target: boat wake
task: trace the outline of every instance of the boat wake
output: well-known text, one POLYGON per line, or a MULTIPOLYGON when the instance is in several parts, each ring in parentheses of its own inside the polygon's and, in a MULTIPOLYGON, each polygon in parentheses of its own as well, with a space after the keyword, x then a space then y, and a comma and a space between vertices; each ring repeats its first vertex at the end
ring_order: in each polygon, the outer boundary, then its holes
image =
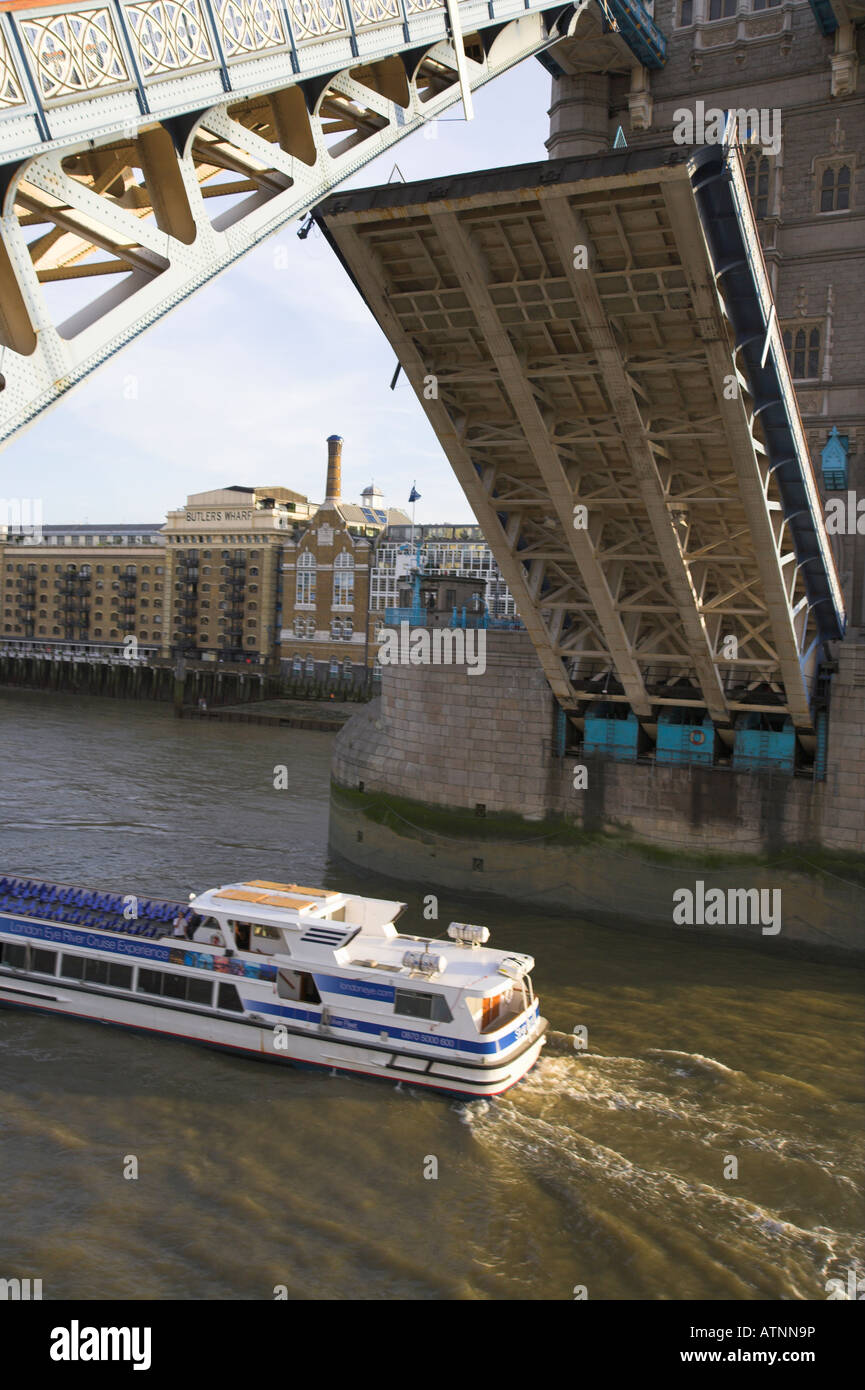
POLYGON ((494 1161, 520 1170, 525 1181, 565 1205, 573 1241, 579 1246, 589 1239, 616 1261, 619 1290, 624 1269, 633 1291, 616 1297, 653 1297, 652 1287, 677 1288, 679 1297, 825 1299, 827 1280, 864 1258, 856 1234, 859 1191, 848 1174, 856 1161, 809 1136, 807 1120, 793 1115, 771 1088, 762 1108, 754 1102, 755 1083, 714 1058, 653 1048, 641 1057, 610 1057, 574 1052, 572 1037, 554 1033, 552 1047, 522 1084, 494 1105, 466 1103, 461 1118, 494 1161), (738 1159, 738 1176, 730 1177, 729 1157, 738 1159), (796 1135, 781 1128, 784 1118, 796 1135), (706 1094, 705 1079, 716 1081, 706 1094))

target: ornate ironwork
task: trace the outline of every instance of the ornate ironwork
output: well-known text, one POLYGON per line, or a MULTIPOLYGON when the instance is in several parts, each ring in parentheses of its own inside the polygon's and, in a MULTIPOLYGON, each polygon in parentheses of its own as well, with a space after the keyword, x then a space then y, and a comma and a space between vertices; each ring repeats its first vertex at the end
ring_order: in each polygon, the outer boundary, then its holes
POLYGON ((214 9, 226 58, 254 55, 264 50, 281 47, 287 44, 288 40, 279 7, 274 0, 215 0, 214 9))
POLYGON ((343 0, 287 0, 296 35, 299 40, 321 38, 329 35, 347 32, 348 27, 343 0))
POLYGON ((183 70, 213 61, 214 53, 198 0, 141 0, 124 8, 141 74, 146 77, 183 70))
POLYGON ((22 38, 32 60, 33 68, 43 100, 47 101, 98 89, 118 86, 130 80, 111 13, 106 6, 92 9, 30 18, 22 15, 19 26, 22 38))
POLYGON ((399 0, 350 0, 355 26, 361 28, 401 19, 399 0))
POLYGON ((445 0, 406 0, 407 13, 420 13, 436 9, 444 8, 445 0))
POLYGON ((24 96, 4 33, 0 30, 0 110, 24 104, 24 96))

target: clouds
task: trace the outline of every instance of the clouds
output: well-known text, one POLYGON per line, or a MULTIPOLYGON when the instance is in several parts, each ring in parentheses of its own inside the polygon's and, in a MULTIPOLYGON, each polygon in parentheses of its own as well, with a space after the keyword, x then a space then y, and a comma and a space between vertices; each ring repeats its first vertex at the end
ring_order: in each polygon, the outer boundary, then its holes
MULTIPOLYGON (((293 223, 257 248, 141 336, 43 416, 0 457, 0 494, 42 496, 45 522, 157 520, 192 492, 232 483, 287 485, 319 501, 323 494, 328 433, 344 435, 343 488, 349 500, 374 478, 390 504, 404 506, 414 477, 423 495, 417 519, 427 521, 470 520, 470 509, 404 376, 391 392, 395 354, 317 228, 302 242, 293 223)), ((458 106, 434 125, 435 139, 418 131, 354 175, 347 184, 358 187, 387 181, 395 163, 409 180, 543 158, 549 79, 538 64, 529 61, 476 93, 476 119, 466 124, 458 106)))

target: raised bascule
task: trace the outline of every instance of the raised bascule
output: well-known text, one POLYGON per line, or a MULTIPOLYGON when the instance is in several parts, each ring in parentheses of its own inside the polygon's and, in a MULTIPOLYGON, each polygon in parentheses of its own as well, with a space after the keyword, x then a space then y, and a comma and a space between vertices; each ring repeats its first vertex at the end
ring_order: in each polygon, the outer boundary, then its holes
POLYGON ((45 6, 2 0, 0 21, 0 443, 9 439, 119 348, 259 242, 315 205, 332 187, 461 98, 469 116, 472 90, 568 34, 584 14, 586 50, 623 65, 662 62, 665 41, 639 0, 604 0, 604 10, 586 0, 575 6, 540 0, 196 0, 114 0, 98 5, 45 6), (52 282, 92 280, 94 295, 61 320, 44 291, 52 282))
POLYGON ((628 707, 650 725, 664 709, 691 710, 695 727, 706 715, 731 738, 735 719, 744 713, 786 716, 813 752, 815 671, 827 643, 844 635, 845 611, 735 139, 697 153, 664 146, 485 172, 449 179, 332 195, 319 219, 398 355, 492 547, 561 708, 583 719, 591 703, 628 707))

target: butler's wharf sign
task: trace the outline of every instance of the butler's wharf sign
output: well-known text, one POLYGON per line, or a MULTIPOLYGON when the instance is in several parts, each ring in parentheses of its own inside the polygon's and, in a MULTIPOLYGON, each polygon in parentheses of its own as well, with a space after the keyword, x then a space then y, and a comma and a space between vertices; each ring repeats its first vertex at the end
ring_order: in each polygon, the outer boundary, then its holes
POLYGON ((252 509, 243 509, 239 510, 203 510, 197 511, 187 510, 185 514, 186 521, 195 523, 212 522, 247 522, 253 519, 254 514, 252 509))

